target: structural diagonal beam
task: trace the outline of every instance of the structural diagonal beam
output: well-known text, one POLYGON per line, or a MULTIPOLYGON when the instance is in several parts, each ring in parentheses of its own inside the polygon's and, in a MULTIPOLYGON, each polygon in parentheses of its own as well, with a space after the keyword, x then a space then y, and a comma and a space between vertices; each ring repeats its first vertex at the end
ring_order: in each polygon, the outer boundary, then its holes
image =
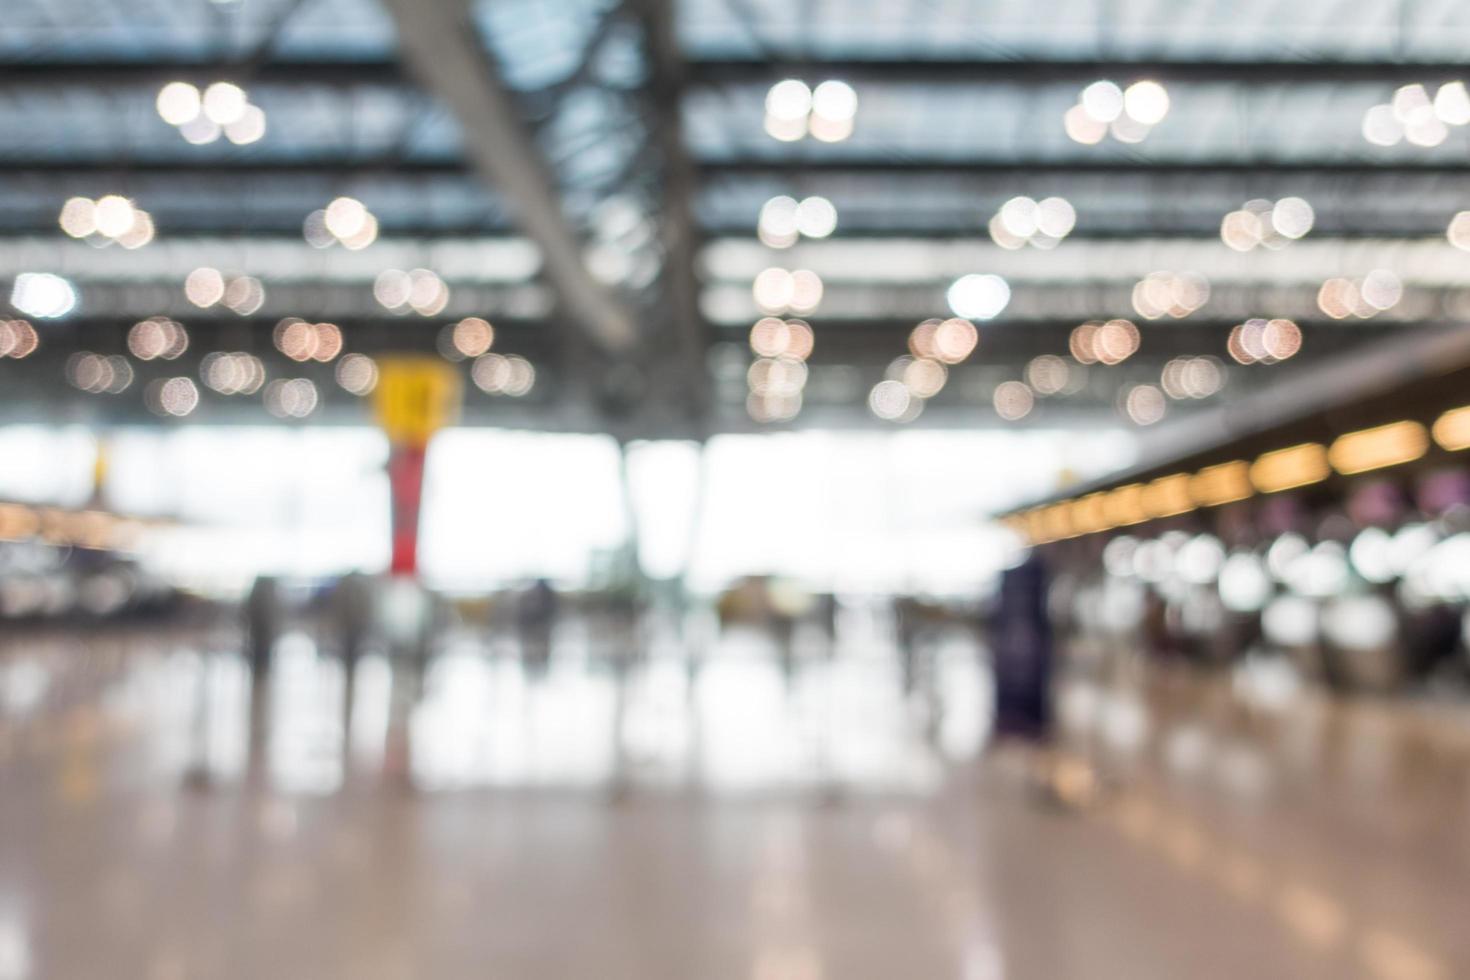
POLYGON ((546 273, 569 312, 599 345, 613 353, 629 350, 636 341, 634 318, 621 300, 590 275, 583 261, 581 244, 561 209, 547 163, 540 156, 518 114, 514 99, 503 83, 462 0, 385 0, 385 5, 396 22, 403 60, 411 72, 450 109, 462 128, 465 152, 475 170, 499 190, 523 230, 542 250, 546 273))

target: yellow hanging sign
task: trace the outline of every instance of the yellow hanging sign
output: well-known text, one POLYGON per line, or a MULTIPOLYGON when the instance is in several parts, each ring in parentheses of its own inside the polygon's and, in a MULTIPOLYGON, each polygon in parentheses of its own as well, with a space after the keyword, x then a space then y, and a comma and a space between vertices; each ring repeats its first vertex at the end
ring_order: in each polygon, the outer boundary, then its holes
POLYGON ((379 363, 379 380, 374 392, 375 411, 378 422, 394 444, 425 444, 436 431, 454 421, 458 413, 461 396, 461 379, 458 371, 444 361, 428 357, 405 357, 382 358, 379 363))

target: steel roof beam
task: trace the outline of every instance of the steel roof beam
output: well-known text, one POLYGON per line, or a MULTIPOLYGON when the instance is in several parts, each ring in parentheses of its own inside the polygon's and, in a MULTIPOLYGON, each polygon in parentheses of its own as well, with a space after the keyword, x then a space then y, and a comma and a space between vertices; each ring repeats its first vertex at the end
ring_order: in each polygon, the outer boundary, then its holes
MULTIPOLYGON (((695 161, 695 168, 704 180, 810 178, 815 177, 907 179, 1064 177, 1137 178, 1260 176, 1340 178, 1464 177, 1470 174, 1470 159, 1372 161, 1364 159, 1202 159, 1168 160, 1020 158, 1000 159, 951 159, 912 155, 862 155, 836 150, 831 155, 779 157, 758 156, 695 161)), ((278 157, 247 161, 176 157, 77 159, 64 157, 0 156, 0 176, 60 179, 95 175, 184 176, 233 180, 258 176, 283 177, 359 176, 444 177, 467 175, 466 164, 458 159, 418 159, 387 163, 377 159, 346 156, 278 157)))
POLYGON ((467 156, 487 183, 500 193, 526 234, 542 248, 547 276, 574 318, 598 345, 610 351, 627 351, 637 340, 634 318, 619 298, 594 278, 582 260, 583 246, 562 210, 549 165, 533 142, 512 95, 500 77, 463 0, 386 0, 385 5, 396 23, 403 61, 450 111, 460 124, 467 156))
MULTIPOLYGON (((1418 81, 1429 84, 1470 77, 1465 63, 1449 61, 1258 59, 1025 59, 986 57, 975 59, 849 58, 831 59, 723 59, 688 57, 690 86, 764 85, 784 77, 837 78, 856 84, 1010 84, 1086 83, 1102 77, 1122 81, 1145 77, 1179 84, 1226 83, 1235 85, 1377 83, 1395 85, 1418 81)), ((401 86, 409 82, 396 59, 376 57, 363 59, 269 59, 241 65, 215 59, 79 60, 28 60, 0 64, 0 87, 160 83, 175 78, 206 80, 235 77, 270 85, 401 86)))

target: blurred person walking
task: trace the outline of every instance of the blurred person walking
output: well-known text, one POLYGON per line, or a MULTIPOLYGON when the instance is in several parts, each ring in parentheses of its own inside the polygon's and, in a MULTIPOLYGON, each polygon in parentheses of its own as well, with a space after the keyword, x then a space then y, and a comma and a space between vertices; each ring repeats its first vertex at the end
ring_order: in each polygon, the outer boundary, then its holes
POLYGON ((554 588, 546 578, 538 578, 518 599, 516 610, 518 630, 527 672, 539 676, 544 674, 549 666, 552 644, 552 638, 559 605, 559 598, 554 588))

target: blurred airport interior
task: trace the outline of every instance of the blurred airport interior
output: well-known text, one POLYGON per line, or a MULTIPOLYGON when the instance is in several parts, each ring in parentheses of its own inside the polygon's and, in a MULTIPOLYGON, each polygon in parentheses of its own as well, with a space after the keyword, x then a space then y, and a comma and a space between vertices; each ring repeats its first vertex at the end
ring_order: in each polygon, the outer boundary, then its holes
POLYGON ((907 0, 7 0, 0 26, 0 980, 394 980, 450 978, 661 980, 1452 979, 1470 976, 1470 66, 1470 9, 1451 0, 927 2, 907 0))

